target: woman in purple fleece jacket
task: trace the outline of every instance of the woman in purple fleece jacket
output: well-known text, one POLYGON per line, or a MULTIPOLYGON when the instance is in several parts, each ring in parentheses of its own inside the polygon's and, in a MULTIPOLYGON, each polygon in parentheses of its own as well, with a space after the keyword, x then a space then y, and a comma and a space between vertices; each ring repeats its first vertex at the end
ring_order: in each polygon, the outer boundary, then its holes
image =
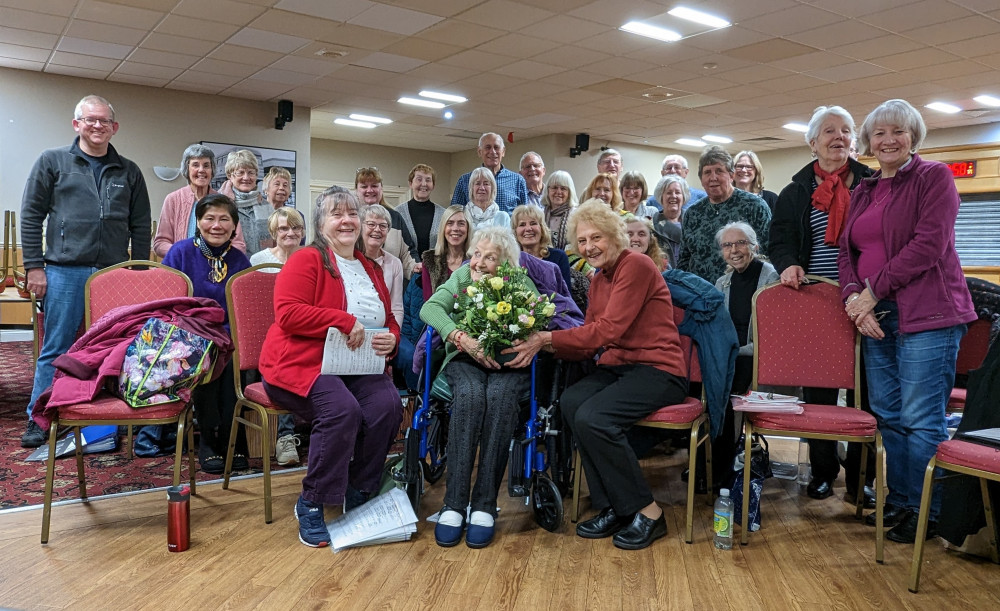
MULTIPOLYGON (((845 228, 840 237, 838 265, 846 312, 861 332, 872 412, 876 415, 887 455, 887 483, 890 490, 883 513, 888 539, 902 543, 915 542, 924 471, 939 443, 947 439, 945 408, 954 382, 956 359, 960 340, 976 316, 954 244, 954 228, 960 201, 951 171, 944 164, 922 159, 916 154, 927 132, 920 113, 904 100, 894 99, 881 104, 866 118, 859 132, 861 153, 874 155, 881 169, 854 189, 845 228)), ((935 494, 926 537, 934 537, 941 495, 935 494)), ((874 526, 873 514, 866 522, 874 526)))

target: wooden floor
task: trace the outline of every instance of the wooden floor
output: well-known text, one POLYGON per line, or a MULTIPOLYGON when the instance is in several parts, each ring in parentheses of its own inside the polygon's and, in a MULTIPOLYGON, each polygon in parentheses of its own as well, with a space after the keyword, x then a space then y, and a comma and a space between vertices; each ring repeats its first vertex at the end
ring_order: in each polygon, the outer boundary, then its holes
MULTIPOLYGON (((169 553, 166 548, 165 494, 161 491, 54 508, 50 544, 39 545, 41 510, 0 514, 0 607, 27 609, 505 609, 932 609, 1000 609, 1000 566, 944 550, 939 540, 928 544, 920 594, 910 594, 906 587, 913 547, 886 542, 885 565, 874 563, 874 530, 861 524, 838 496, 817 502, 800 495, 795 483, 772 479, 765 484, 763 530, 752 535, 748 546, 722 552, 712 545, 711 510, 699 496, 693 545, 682 541, 684 489, 678 479, 683 453, 644 461, 644 469, 667 516, 669 535, 645 550, 631 553, 614 548, 610 540, 586 540, 575 536, 568 518, 561 533, 549 533, 536 526, 529 508, 501 493, 498 537, 488 549, 475 551, 461 545, 447 550, 434 545, 432 525, 422 521, 413 541, 333 553, 300 545, 292 509, 300 488, 301 472, 274 477, 274 523, 264 525, 260 478, 238 481, 226 492, 218 484, 201 486, 192 504, 192 547, 185 553, 169 553)), ((421 508, 421 519, 440 508, 444 486, 442 481, 428 490, 421 508)))

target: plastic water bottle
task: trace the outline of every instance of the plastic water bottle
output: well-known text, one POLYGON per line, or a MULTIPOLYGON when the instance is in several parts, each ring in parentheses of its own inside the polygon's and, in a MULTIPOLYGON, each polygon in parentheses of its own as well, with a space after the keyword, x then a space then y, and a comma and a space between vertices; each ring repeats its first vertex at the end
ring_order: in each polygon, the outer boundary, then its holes
POLYGON ((719 498, 717 500, 714 507, 714 544, 717 549, 728 550, 732 548, 733 534, 733 524, 734 504, 730 497, 730 491, 727 489, 721 489, 719 498))

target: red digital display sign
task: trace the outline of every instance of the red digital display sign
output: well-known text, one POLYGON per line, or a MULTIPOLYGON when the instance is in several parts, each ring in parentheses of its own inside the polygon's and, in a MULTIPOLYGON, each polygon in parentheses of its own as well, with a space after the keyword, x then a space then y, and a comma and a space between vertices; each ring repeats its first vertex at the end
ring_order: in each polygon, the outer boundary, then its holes
POLYGON ((947 163, 955 178, 967 178, 974 177, 976 173, 976 161, 960 161, 947 163))

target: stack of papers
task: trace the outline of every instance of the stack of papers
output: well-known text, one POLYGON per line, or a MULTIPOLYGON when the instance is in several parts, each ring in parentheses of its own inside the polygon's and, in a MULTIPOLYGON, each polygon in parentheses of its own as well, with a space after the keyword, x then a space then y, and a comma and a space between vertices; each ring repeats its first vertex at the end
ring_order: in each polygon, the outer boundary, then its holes
POLYGON ((734 411, 782 413, 801 414, 804 410, 802 403, 796 396, 784 395, 767 392, 752 391, 745 395, 731 395, 734 411))
MULTIPOLYGON (((84 454, 111 451, 117 449, 117 425, 93 425, 81 428, 81 437, 84 454)), ((61 458, 75 453, 75 436, 71 430, 56 442, 56 457, 61 458)), ((44 461, 48 459, 48 444, 46 439, 46 444, 42 445, 30 454, 25 461, 44 461)))
POLYGON ((417 517, 405 492, 397 487, 342 515, 327 523, 327 527, 331 538, 334 553, 348 548, 410 540, 412 534, 416 532, 417 517))

